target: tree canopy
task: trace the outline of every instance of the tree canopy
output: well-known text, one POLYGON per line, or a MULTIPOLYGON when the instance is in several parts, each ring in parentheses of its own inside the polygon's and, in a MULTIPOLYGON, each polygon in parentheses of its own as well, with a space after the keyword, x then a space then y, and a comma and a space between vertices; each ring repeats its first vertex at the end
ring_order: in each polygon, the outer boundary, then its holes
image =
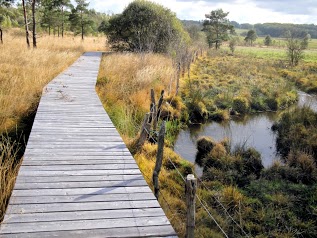
POLYGON ((214 44, 216 49, 219 49, 222 42, 225 41, 229 40, 229 33, 233 34, 235 33, 234 28, 234 27, 229 21, 226 17, 228 16, 229 12, 225 12, 221 9, 217 10, 211 11, 211 13, 204 16, 208 19, 206 19, 203 24, 204 28, 202 29, 206 32, 207 36, 208 43, 210 47, 214 44))
POLYGON ((272 44, 272 39, 270 35, 267 35, 264 40, 264 44, 267 46, 273 45, 272 44))
POLYGON ((244 40, 249 44, 252 46, 254 41, 256 40, 258 36, 257 35, 255 31, 256 30, 251 29, 253 30, 249 30, 247 33, 247 35, 244 40))
POLYGON ((15 0, 0 0, 0 8, 2 6, 6 6, 7 7, 11 5, 14 1, 15 0))
POLYGON ((184 30, 182 24, 170 10, 158 4, 152 2, 140 0, 136 0, 128 5, 122 14, 114 15, 109 21, 109 26, 107 26, 106 32, 110 42, 115 49, 143 52, 167 52, 172 41, 185 41, 189 39, 188 35, 184 30))

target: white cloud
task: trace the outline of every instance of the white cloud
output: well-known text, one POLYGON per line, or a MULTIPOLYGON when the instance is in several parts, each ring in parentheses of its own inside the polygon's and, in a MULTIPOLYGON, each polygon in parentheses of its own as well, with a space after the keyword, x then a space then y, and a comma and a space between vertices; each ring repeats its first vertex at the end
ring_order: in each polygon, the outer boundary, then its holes
MULTIPOLYGON (((308 15, 304 15, 292 13, 282 12, 278 11, 278 9, 271 9, 258 6, 259 1, 249 0, 233 0, 219 1, 215 0, 211 1, 203 0, 205 1, 185 0, 152 0, 170 9, 177 14, 178 18, 190 20, 203 20, 205 14, 213 10, 220 8, 231 13, 227 16, 230 20, 234 20, 240 23, 259 23, 270 22, 293 23, 317 23, 317 9, 312 7, 311 11, 312 13, 308 15)), ((123 10, 132 0, 116 0, 118 1, 90 0, 90 7, 94 8, 98 11, 102 12, 121 13, 123 10)), ((289 0, 291 5, 293 0, 289 0)))

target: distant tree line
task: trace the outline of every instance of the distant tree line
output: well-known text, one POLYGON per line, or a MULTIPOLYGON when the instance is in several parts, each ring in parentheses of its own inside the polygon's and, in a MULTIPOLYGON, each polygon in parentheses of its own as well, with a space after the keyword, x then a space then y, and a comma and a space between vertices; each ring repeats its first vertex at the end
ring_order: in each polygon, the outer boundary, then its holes
POLYGON ((296 34, 300 37, 304 37, 308 34, 313 38, 317 38, 317 25, 313 24, 297 24, 275 23, 269 23, 257 24, 253 25, 248 23, 240 24, 237 22, 233 21, 229 22, 237 29, 244 29, 248 30, 255 29, 257 34, 257 35, 262 36, 270 35, 272 37, 284 37, 287 32, 289 31, 296 32, 296 34))
POLYGON ((27 44, 30 44, 28 39, 29 31, 33 38, 32 43, 36 48, 36 32, 44 32, 59 37, 63 37, 66 32, 71 32, 75 35, 81 35, 82 39, 84 39, 84 35, 91 34, 98 34, 101 25, 106 25, 110 17, 108 14, 96 12, 94 9, 89 9, 89 2, 86 0, 77 0, 73 1, 67 0, 25 0, 21 1, 9 0, 0 0, 0 39, 3 44, 3 37, 4 33, 2 29, 6 29, 14 27, 24 28, 26 32, 27 44))

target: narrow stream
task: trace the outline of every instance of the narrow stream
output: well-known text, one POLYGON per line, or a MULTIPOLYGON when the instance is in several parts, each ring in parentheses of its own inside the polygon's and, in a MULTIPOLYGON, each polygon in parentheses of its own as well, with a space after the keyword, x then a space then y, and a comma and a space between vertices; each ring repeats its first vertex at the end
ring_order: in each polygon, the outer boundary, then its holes
MULTIPOLYGON (((195 157, 197 152, 196 147, 196 142, 199 137, 204 136, 209 136, 213 138, 217 141, 220 141, 226 138, 230 140, 232 149, 236 146, 243 145, 254 148, 261 154, 264 167, 269 167, 274 161, 280 159, 276 154, 275 135, 271 129, 273 123, 278 119, 280 112, 271 112, 269 113, 262 113, 245 116, 243 119, 233 119, 227 122, 221 123, 213 122, 205 124, 191 126, 191 127, 181 131, 179 134, 174 147, 175 152, 181 155, 185 159, 191 162, 195 163, 195 157)), ((309 105, 313 110, 317 112, 317 96, 307 94, 303 92, 298 92, 299 96, 298 106, 309 105)), ((198 175, 202 175, 202 169, 196 163, 195 168, 198 175)))

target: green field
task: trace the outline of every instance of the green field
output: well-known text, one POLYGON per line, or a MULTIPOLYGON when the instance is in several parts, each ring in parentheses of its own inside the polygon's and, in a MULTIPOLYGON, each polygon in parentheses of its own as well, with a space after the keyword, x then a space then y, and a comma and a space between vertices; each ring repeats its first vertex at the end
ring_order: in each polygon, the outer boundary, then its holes
MULTIPOLYGON (((285 38, 278 38, 272 37, 273 45, 275 47, 286 47, 285 38)), ((246 29, 235 29, 235 30, 237 34, 240 38, 241 43, 242 42, 244 41, 244 37, 240 35, 243 33, 247 33, 249 31, 246 29)), ((311 39, 309 42, 308 49, 313 49, 317 50, 317 39, 311 39)), ((265 36, 259 36, 256 41, 255 44, 263 47, 264 43, 265 36)))
MULTIPOLYGON (((238 46, 236 50, 236 53, 241 54, 243 54, 258 58, 266 58, 277 60, 287 60, 286 52, 285 48, 281 48, 261 47, 254 47, 238 46)), ((304 56, 304 61, 307 62, 317 62, 317 50, 315 49, 310 49, 305 51, 304 56)), ((317 44, 317 40, 314 40, 314 44, 316 42, 317 44)))

